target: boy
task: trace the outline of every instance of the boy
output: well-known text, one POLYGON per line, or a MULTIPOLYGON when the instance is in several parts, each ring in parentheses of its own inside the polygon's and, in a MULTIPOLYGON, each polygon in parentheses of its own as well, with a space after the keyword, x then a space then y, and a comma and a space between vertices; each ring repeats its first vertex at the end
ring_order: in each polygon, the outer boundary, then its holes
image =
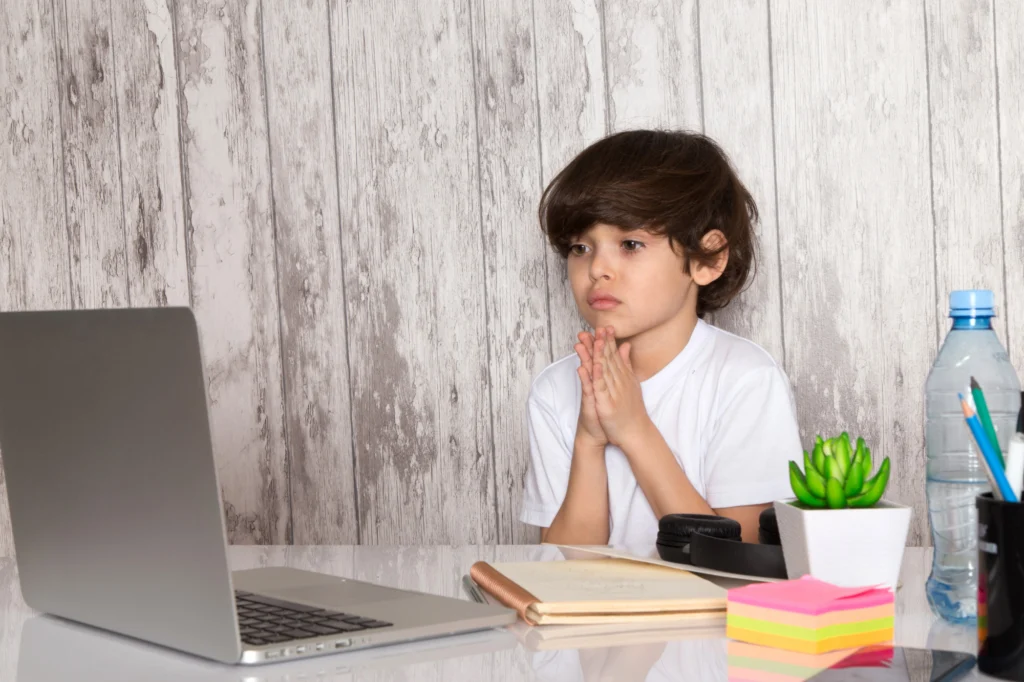
POLYGON ((567 261, 568 275, 576 306, 595 333, 581 332, 573 354, 552 364, 535 377, 527 404, 531 454, 520 520, 540 527, 543 543, 654 546, 660 517, 670 513, 717 514, 740 522, 743 541, 756 541, 759 515, 773 500, 790 497, 787 462, 802 455, 791 385, 783 371, 762 347, 704 323, 704 314, 722 308, 744 288, 752 267, 756 205, 718 146, 707 137, 683 132, 627 131, 604 138, 584 150, 553 179, 542 195, 538 216, 551 244, 567 261))

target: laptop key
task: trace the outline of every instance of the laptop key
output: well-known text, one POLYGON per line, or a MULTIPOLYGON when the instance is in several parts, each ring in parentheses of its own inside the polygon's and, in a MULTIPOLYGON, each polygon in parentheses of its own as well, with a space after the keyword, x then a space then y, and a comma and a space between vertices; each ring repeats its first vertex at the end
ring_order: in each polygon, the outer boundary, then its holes
POLYGON ((317 634, 325 635, 330 634, 334 634, 338 633, 338 630, 333 628, 312 624, 304 627, 304 629, 308 630, 317 634))
POLYGON ((253 645, 261 645, 265 643, 263 639, 256 637, 243 637, 242 639, 245 643, 253 645))
POLYGON ((363 626, 354 624, 349 622, 329 620, 319 624, 322 626, 331 628, 338 632, 353 632, 365 629, 363 626))
POLYGON ((315 634, 305 630, 299 629, 292 629, 283 632, 282 634, 287 636, 291 638, 299 639, 313 637, 315 634))
POLYGON ((264 638, 269 643, 279 643, 287 641, 290 641, 290 638, 276 633, 271 633, 264 638))
POLYGON ((394 624, 382 621, 375 621, 365 622, 363 623, 364 627, 369 628, 376 628, 389 627, 394 624))

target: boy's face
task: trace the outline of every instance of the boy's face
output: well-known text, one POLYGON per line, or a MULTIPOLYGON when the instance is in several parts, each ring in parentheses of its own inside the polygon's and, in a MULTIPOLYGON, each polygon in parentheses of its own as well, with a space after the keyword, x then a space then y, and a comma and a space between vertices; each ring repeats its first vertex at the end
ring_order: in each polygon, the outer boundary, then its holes
POLYGON ((617 338, 627 339, 688 314, 696 315, 697 287, 686 268, 683 254, 672 248, 668 236, 655 235, 643 230, 626 231, 614 226, 600 223, 594 225, 573 241, 567 261, 568 275, 576 304, 583 318, 593 327, 612 325, 617 338))

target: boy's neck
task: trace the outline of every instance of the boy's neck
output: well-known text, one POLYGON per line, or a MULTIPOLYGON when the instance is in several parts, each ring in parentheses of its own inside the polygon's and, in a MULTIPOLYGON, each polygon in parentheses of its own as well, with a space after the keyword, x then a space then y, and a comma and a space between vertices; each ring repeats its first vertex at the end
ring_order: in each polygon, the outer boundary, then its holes
POLYGON ((630 358, 634 373, 639 381, 645 381, 656 374, 672 361, 686 346, 698 322, 696 311, 687 311, 658 326, 627 339, 631 343, 630 358))

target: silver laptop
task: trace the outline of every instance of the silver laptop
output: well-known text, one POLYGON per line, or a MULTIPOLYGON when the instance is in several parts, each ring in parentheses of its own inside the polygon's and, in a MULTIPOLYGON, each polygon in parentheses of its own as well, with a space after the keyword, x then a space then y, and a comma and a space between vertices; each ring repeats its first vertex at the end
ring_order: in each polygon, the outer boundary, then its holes
POLYGON ((287 568, 228 571, 224 518, 212 449, 199 338, 194 318, 189 308, 131 309, 0 313, 0 445, 21 587, 26 604, 37 610, 222 662, 250 664, 357 649, 500 626, 515 622, 515 613, 508 609, 287 568))

